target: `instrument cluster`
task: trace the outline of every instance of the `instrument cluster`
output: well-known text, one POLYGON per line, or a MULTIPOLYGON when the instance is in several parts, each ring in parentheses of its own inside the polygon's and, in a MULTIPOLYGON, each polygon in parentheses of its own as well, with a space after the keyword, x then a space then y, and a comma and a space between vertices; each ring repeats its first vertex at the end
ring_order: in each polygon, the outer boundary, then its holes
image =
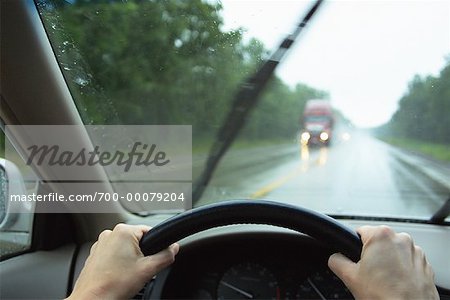
POLYGON ((174 264, 162 278, 157 278, 152 286, 154 291, 147 291, 148 298, 173 299, 353 299, 352 295, 341 281, 327 268, 327 260, 332 251, 304 234, 273 233, 256 233, 234 234, 206 239, 182 248, 174 264))

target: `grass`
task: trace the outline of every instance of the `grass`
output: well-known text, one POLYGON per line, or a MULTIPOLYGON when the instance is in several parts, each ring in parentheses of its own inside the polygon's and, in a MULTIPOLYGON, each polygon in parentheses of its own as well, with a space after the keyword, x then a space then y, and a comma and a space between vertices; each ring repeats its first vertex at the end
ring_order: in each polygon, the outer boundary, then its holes
POLYGON ((420 153, 441 161, 450 162, 450 144, 440 144, 428 142, 417 140, 402 138, 394 138, 388 137, 390 138, 382 138, 380 139, 392 145, 409 150, 420 153))

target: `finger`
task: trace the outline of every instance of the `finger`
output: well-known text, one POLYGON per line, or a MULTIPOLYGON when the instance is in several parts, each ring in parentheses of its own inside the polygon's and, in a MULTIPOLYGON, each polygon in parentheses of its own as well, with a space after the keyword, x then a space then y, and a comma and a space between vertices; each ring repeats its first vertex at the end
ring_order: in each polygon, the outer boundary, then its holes
POLYGON ((435 275, 434 271, 432 267, 429 263, 428 261, 424 262, 426 263, 425 270, 426 273, 433 282, 435 281, 435 275))
POLYGON ((116 225, 113 231, 117 234, 119 235, 126 236, 131 236, 135 237, 138 242, 142 237, 143 235, 151 229, 151 227, 146 225, 132 225, 120 223, 116 225))
POLYGON ((152 227, 145 225, 134 225, 131 230, 133 235, 136 239, 136 242, 139 243, 139 242, 146 233, 151 230, 152 227))
POLYGON ((353 279, 357 271, 357 265, 345 256, 340 253, 335 253, 329 257, 328 264, 329 268, 342 280, 347 287, 352 286, 353 279))
POLYGON ((144 234, 145 234, 149 231, 150 231, 152 227, 147 225, 137 225, 135 226, 136 234, 135 232, 136 237, 140 240, 144 234))
POLYGON ((363 244, 366 243, 370 236, 372 236, 376 228, 375 226, 364 225, 356 229, 357 232, 360 236, 363 243, 363 244))
POLYGON ((94 252, 97 247, 98 243, 99 242, 95 242, 91 247, 90 250, 90 254, 94 252))
POLYGON ((174 243, 167 248, 151 256, 156 260, 162 260, 160 261, 167 260, 171 260, 178 254, 179 250, 179 245, 178 243, 174 243))
POLYGON ((84 265, 86 266, 92 259, 93 255, 94 257, 94 253, 96 250, 98 245, 98 241, 97 241, 91 246, 89 254, 85 261, 84 265))
POLYGON ((360 234, 363 244, 365 244, 371 240, 372 238, 381 239, 388 238, 392 238, 395 234, 395 233, 390 227, 383 225, 379 226, 362 226, 357 229, 357 232, 360 234))
POLYGON ((99 234, 98 238, 98 242, 99 241, 104 239, 112 233, 112 231, 110 230, 104 230, 99 234))
POLYGON ((412 238, 408 233, 402 232, 396 235, 399 240, 406 245, 413 246, 414 246, 414 242, 412 238))
POLYGON ((175 257, 179 250, 179 245, 176 243, 163 250, 154 255, 148 256, 144 258, 144 264, 145 268, 148 272, 153 273, 152 276, 160 271, 174 262, 175 257))
POLYGON ((418 266, 420 266, 426 270, 428 266, 429 265, 424 252, 423 251, 419 246, 413 246, 414 248, 414 256, 415 260, 414 263, 418 266))

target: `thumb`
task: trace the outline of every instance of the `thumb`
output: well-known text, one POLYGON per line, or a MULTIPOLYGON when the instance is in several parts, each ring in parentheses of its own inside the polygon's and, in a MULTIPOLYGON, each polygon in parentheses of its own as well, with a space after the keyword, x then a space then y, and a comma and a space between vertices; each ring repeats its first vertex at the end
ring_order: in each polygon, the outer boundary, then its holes
POLYGON ((356 264, 345 256, 340 253, 335 253, 329 257, 328 264, 329 268, 341 279, 348 288, 352 285, 353 277, 354 279, 357 269, 357 264, 356 264))
POLYGON ((179 250, 179 245, 176 243, 163 250, 158 253, 149 256, 143 257, 143 266, 150 278, 157 273, 174 262, 175 257, 179 250))

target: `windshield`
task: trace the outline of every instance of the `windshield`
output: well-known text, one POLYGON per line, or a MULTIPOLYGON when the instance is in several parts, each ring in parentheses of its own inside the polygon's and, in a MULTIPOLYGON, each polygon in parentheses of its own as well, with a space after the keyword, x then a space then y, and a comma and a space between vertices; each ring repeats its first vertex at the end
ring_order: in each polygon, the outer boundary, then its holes
POLYGON ((330 121, 330 116, 317 115, 315 116, 306 116, 304 120, 305 122, 310 123, 325 123, 330 121))
MULTIPOLYGON (((429 218, 450 195, 450 78, 450 3, 446 1, 330 1, 324 3, 279 66, 262 93, 255 107, 245 119, 237 137, 220 161, 201 196, 193 201, 195 206, 233 199, 267 199, 299 205, 330 214, 429 218), (313 107, 327 113, 322 116, 309 115, 305 107, 313 107), (330 121, 326 127, 309 123, 330 121)), ((123 125, 192 125, 192 180, 194 185, 204 171, 212 145, 219 139, 218 133, 233 105, 236 93, 248 77, 255 73, 286 36, 293 32, 312 3, 305 1, 224 1, 78 0, 35 0, 56 55, 84 124, 123 125)), ((125 188, 114 182, 116 189, 125 188)))

